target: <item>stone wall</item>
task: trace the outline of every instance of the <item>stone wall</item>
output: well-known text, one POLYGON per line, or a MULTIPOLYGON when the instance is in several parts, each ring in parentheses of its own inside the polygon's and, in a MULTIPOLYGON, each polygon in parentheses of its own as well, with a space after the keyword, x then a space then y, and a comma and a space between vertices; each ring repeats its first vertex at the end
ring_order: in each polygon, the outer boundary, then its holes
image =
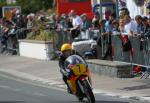
POLYGON ((87 60, 89 68, 93 74, 94 73, 95 73, 102 76, 116 77, 119 78, 127 78, 131 77, 131 72, 132 68, 131 64, 124 63, 118 62, 109 61, 99 60, 87 60))

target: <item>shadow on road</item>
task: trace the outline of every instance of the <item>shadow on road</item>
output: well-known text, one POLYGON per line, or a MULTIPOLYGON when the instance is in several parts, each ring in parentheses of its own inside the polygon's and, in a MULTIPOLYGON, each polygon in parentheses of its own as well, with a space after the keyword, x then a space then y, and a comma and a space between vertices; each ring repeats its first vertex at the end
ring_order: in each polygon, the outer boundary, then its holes
MULTIPOLYGON (((116 101, 97 101, 94 103, 128 103, 130 102, 126 102, 116 101)), ((83 101, 85 102, 81 102, 84 103, 89 103, 87 101, 83 101)))
MULTIPOLYGON (((116 101, 97 101, 94 103, 128 103, 130 102, 126 102, 116 101)), ((0 101, 0 103, 33 103, 33 100, 32 102, 28 102, 18 101, 0 101)), ((81 102, 75 101, 70 102, 66 101, 63 101, 60 103, 89 103, 86 101, 81 102)), ((47 102, 49 101, 45 102, 47 101, 43 102, 40 103, 59 103, 61 102, 54 102, 56 101, 51 102, 53 101, 47 102)), ((41 102, 36 102, 39 103, 41 102)), ((34 103, 36 103, 35 101, 34 103)))
POLYGON ((138 86, 126 87, 120 90, 127 90, 125 91, 134 90, 139 90, 146 89, 150 89, 150 85, 142 85, 138 86))
POLYGON ((96 103, 128 103, 130 102, 126 102, 114 101, 96 101, 96 103))

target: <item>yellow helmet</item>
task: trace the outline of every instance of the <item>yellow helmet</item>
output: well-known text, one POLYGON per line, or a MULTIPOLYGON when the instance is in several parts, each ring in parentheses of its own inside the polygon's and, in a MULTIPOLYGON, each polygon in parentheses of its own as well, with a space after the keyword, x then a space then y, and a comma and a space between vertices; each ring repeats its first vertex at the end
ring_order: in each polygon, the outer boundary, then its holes
POLYGON ((66 43, 61 46, 61 50, 62 52, 68 50, 72 50, 72 48, 71 44, 67 43, 66 43))

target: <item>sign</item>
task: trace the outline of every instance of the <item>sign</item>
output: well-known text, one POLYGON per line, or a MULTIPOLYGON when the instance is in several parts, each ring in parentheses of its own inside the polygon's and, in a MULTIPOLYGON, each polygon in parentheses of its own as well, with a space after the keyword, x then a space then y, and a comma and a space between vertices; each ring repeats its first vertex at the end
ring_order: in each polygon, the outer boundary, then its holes
POLYGON ((12 16, 17 12, 15 11, 20 10, 21 12, 21 7, 19 6, 6 6, 2 7, 3 18, 4 17, 6 17, 7 21, 8 20, 12 19, 12 16))

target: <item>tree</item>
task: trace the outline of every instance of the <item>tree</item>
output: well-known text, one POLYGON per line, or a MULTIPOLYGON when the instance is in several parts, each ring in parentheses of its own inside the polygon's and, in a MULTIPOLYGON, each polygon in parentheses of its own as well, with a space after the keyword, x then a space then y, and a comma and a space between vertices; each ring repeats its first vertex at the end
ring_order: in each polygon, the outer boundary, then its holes
POLYGON ((33 13, 37 11, 42 9, 45 10, 49 8, 52 8, 53 2, 53 0, 16 0, 16 5, 21 6, 23 12, 28 14, 29 13, 33 12, 33 13))
POLYGON ((7 5, 6 0, 0 0, 0 7, 5 6, 7 5))

